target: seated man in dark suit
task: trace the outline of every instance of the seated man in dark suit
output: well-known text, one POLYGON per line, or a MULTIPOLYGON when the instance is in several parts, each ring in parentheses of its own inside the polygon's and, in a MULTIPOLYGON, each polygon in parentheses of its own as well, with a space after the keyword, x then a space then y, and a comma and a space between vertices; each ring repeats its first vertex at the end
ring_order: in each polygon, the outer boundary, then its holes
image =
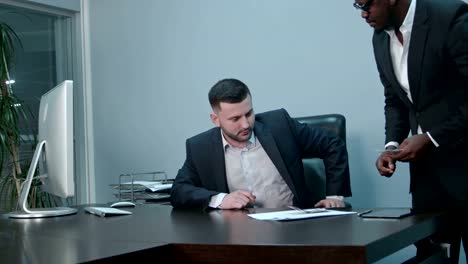
POLYGON ((177 208, 201 208, 238 209, 249 207, 279 208, 293 205, 304 208, 317 207, 344 207, 343 197, 351 195, 347 150, 343 141, 337 136, 319 128, 313 128, 292 119, 284 109, 254 115, 250 91, 243 82, 233 79, 225 79, 216 83, 209 92, 209 99, 213 112, 210 116, 216 127, 186 140, 186 160, 177 175, 171 191, 171 204, 177 208), (302 157, 306 154, 312 155, 324 160, 327 176, 327 197, 317 203, 311 202, 309 191, 306 187, 303 170, 302 157))

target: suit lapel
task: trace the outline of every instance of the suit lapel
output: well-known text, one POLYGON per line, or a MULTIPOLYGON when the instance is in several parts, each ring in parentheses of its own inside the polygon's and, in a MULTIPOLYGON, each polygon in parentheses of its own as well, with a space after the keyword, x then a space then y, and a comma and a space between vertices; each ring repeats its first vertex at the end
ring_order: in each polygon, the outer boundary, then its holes
POLYGON ((411 40, 409 49, 408 60, 408 74, 409 82, 414 105, 417 105, 420 96, 421 76, 423 67, 424 57, 424 53, 426 49, 428 29, 426 22, 428 18, 426 9, 422 0, 417 2, 414 24, 413 24, 411 40))
POLYGON ((294 196, 297 197, 297 193, 291 177, 283 160, 274 138, 270 131, 266 128, 260 122, 256 122, 254 128, 255 134, 259 140, 263 148, 277 169, 284 180, 291 190, 294 196))
POLYGON ((213 172, 216 177, 214 178, 216 182, 217 189, 227 193, 229 193, 229 189, 227 183, 226 175, 225 160, 224 149, 223 145, 221 132, 219 128, 213 130, 211 138, 213 143, 211 146, 211 150, 213 161, 213 172))
POLYGON ((386 32, 383 31, 379 33, 378 40, 376 46, 377 56, 380 62, 380 65, 385 76, 386 76, 387 80, 395 91, 404 102, 406 105, 411 106, 411 103, 408 98, 407 95, 401 87, 397 79, 394 71, 393 64, 391 57, 390 48, 390 38, 386 32))

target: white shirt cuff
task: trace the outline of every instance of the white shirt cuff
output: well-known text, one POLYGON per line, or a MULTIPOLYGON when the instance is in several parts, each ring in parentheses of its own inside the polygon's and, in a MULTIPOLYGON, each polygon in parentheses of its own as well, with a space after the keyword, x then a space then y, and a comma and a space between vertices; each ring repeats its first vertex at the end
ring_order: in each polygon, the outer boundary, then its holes
POLYGON ((344 200, 344 197, 343 196, 333 195, 331 196, 326 196, 326 199, 336 199, 342 201, 344 200))
POLYGON ((434 145, 437 147, 439 147, 439 145, 435 139, 431 136, 429 132, 426 132, 426 133, 429 137, 434 145))
POLYGON ((216 195, 215 195, 210 198, 210 201, 208 206, 212 208, 218 208, 221 204, 224 198, 227 194, 228 193, 220 193, 216 195))
POLYGON ((398 150, 399 146, 399 143, 394 141, 392 141, 388 142, 387 144, 385 144, 384 148, 386 148, 390 146, 393 146, 397 148, 398 150))

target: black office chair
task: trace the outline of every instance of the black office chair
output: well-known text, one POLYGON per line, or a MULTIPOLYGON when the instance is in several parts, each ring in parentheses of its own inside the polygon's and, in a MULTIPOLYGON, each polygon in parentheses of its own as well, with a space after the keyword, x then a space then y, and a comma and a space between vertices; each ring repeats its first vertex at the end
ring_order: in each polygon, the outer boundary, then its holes
MULTIPOLYGON (((317 202, 326 196, 326 179, 325 168, 322 159, 309 157, 303 158, 304 173, 306 185, 311 192, 312 198, 313 202, 317 202)), ((324 115, 320 115, 294 118, 301 123, 305 123, 314 127, 320 127, 331 131, 336 134, 346 143, 346 121, 344 116, 339 114, 328 114, 324 115)), ((347 206, 351 206, 348 203, 347 206)))

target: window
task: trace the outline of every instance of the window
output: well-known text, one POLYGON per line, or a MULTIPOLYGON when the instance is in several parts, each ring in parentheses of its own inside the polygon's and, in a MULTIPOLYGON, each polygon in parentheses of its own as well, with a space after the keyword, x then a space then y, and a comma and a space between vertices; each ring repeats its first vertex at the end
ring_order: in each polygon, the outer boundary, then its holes
MULTIPOLYGON (((9 69, 10 77, 14 82, 12 89, 13 93, 23 102, 32 115, 28 117, 28 123, 23 125, 25 134, 21 137, 25 140, 20 145, 20 159, 23 164, 28 167, 36 146, 32 136, 37 134, 39 105, 41 96, 59 83, 66 79, 76 80, 76 57, 74 33, 74 13, 60 10, 52 10, 43 6, 37 7, 31 4, 16 3, 13 5, 0 4, 0 21, 7 23, 16 33, 19 37, 22 45, 16 47, 15 52, 14 65, 9 69)), ((76 170, 82 169, 76 164, 82 161, 83 152, 80 148, 75 158, 75 178, 77 176, 76 170)), ((76 193, 80 193, 80 181, 75 179, 76 193)), ((75 108, 80 107, 79 103, 75 104, 75 108)), ((3 200, 0 196, 0 207, 3 200)), ((79 94, 74 86, 75 94, 79 94)), ((75 131, 77 126, 75 123, 75 131)))
POLYGON ((10 72, 10 78, 16 82, 13 85, 13 91, 25 104, 31 111, 33 118, 30 118, 28 126, 33 131, 37 131, 37 115, 39 108, 39 100, 42 94, 46 93, 50 89, 62 81, 68 79, 73 79, 72 63, 71 18, 64 16, 49 14, 22 8, 4 5, 0 5, 0 19, 8 24, 18 35, 23 46, 16 47, 16 53, 15 62, 10 72))

